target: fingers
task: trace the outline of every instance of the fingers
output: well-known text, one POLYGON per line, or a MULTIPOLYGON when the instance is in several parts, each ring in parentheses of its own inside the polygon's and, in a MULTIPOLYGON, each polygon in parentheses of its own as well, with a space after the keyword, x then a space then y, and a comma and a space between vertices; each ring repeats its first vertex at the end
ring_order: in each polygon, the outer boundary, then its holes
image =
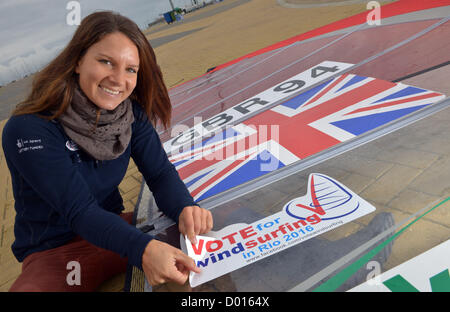
POLYGON ((196 209, 195 207, 191 207, 192 212, 191 213, 192 218, 193 222, 192 223, 192 227, 188 230, 189 236, 187 237, 192 237, 193 240, 195 240, 194 244, 196 244, 196 238, 195 236, 200 234, 202 229, 202 214, 201 209, 196 209))
POLYGON ((152 286, 164 283, 168 281, 173 281, 182 285, 187 281, 191 270, 200 274, 200 269, 195 264, 194 260, 185 254, 180 250, 165 243, 153 239, 147 246, 144 252, 142 260, 142 267, 149 283, 152 286))
POLYGON ((167 281, 172 281, 176 283, 181 285, 185 284, 185 283, 189 277, 189 271, 187 270, 177 270, 179 269, 171 271, 169 276, 167 276, 167 281))
POLYGON ((213 226, 213 219, 212 215, 210 211, 206 211, 208 212, 207 216, 207 220, 206 224, 207 230, 206 232, 208 232, 212 230, 213 226))
POLYGON ((201 208, 197 206, 186 206, 183 210, 179 218, 179 229, 181 233, 186 235, 191 242, 195 244, 197 243, 196 239, 196 235, 203 234, 209 232, 213 227, 213 220, 211 212, 205 209, 201 208))
POLYGON ((186 207, 180 216, 179 223, 180 224, 179 229, 181 233, 187 235, 188 238, 192 243, 197 244, 196 240, 195 221, 194 214, 191 208, 192 207, 186 207))
POLYGON ((180 251, 177 255, 176 260, 176 265, 175 263, 176 270, 171 271, 170 274, 167 278, 170 280, 182 285, 186 282, 189 277, 190 271, 192 271, 196 273, 200 273, 201 271, 195 264, 194 260, 180 251))
POLYGON ((193 271, 196 273, 200 273, 201 271, 201 269, 196 265, 194 260, 193 259, 182 252, 180 252, 180 257, 179 259, 181 264, 183 264, 185 268, 189 271, 193 271))

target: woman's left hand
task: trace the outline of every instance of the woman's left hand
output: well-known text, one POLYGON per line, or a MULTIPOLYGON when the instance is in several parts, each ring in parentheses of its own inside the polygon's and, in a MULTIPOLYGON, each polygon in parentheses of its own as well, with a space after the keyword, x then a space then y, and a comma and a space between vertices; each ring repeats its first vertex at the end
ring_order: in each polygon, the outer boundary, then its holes
POLYGON ((183 235, 187 235, 188 239, 194 244, 196 244, 196 235, 203 234, 208 232, 212 229, 213 225, 213 220, 212 215, 210 211, 200 207, 196 206, 186 206, 182 211, 179 217, 179 230, 183 235))

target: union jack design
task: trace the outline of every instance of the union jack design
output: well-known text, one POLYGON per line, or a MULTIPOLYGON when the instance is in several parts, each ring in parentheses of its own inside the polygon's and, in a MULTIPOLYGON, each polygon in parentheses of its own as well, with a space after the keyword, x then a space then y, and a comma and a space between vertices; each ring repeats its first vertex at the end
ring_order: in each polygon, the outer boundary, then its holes
POLYGON ((199 201, 256 178, 355 137, 445 98, 443 94, 403 84, 349 74, 344 74, 315 87, 269 110, 265 111, 202 141, 179 154, 169 157, 194 198, 199 201))

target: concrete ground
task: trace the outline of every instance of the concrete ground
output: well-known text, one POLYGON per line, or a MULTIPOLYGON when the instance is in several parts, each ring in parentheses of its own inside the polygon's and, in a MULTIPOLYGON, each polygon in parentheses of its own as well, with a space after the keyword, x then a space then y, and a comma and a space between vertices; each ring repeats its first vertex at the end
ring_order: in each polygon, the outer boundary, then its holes
MULTIPOLYGON (((160 24, 147 29, 145 33, 153 45, 167 85, 170 88, 204 74, 207 69, 227 62, 238 57, 280 41, 366 10, 366 3, 354 3, 347 5, 329 7, 289 8, 282 6, 278 0, 227 0, 186 15, 184 21, 170 25, 160 24)), ((21 266, 11 253, 10 247, 14 239, 13 229, 15 213, 9 173, 4 160, 3 151, 0 151, 0 290, 6 292, 20 273, 21 266)), ((0 125, 2 129, 12 107, 21 100, 29 89, 31 76, 0 89, 0 125)), ((133 211, 139 194, 142 178, 134 164, 130 163, 126 177, 120 185, 120 190, 124 198, 126 211, 133 211)), ((398 194, 392 194, 393 188, 372 189, 368 185, 363 192, 372 200, 378 203, 377 196, 387 198, 383 195, 387 192, 392 205, 404 203, 395 199, 410 195, 415 190, 398 190, 398 194)), ((403 173, 410 179, 420 176, 416 171, 411 178, 411 168, 403 169, 402 164, 391 163, 385 173, 400 179, 403 173)), ((125 274, 121 274, 106 282, 100 287, 99 291, 119 291, 123 289, 125 274)), ((442 156, 432 155, 426 161, 440 163, 440 172, 450 172, 450 163, 447 155, 442 156)), ((311 1, 290 0, 285 2, 301 4, 311 1)), ((436 245, 436 238, 431 237, 430 246, 436 245)), ((417 237, 423 240, 423 245, 427 245, 427 237, 417 237)), ((421 198, 420 200, 425 203, 434 198, 421 198)), ((448 231, 448 216, 444 222, 448 231)), ((428 163, 419 167, 428 168, 428 163)), ((377 175, 375 179, 380 179, 383 175, 377 175)), ((447 142, 443 137, 438 139, 447 142)), ((404 248, 407 254, 406 244, 404 248)))

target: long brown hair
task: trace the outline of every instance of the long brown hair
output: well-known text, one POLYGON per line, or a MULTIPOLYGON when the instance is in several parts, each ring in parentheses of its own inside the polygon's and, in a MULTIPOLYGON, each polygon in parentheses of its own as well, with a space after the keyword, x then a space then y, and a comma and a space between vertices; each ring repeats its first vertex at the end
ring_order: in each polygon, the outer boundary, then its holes
POLYGON ((79 61, 91 46, 102 39, 105 35, 116 32, 120 32, 127 36, 136 46, 139 53, 140 63, 136 86, 129 98, 137 101, 144 109, 149 119, 156 125, 159 119, 166 129, 170 126, 171 112, 171 105, 167 89, 164 83, 161 71, 156 61, 155 53, 144 35, 133 21, 117 13, 109 11, 102 11, 93 13, 84 18, 69 43, 61 53, 43 69, 37 73, 33 81, 32 89, 26 100, 19 104, 13 112, 13 116, 32 113, 41 113, 50 109, 54 114, 47 119, 54 119, 61 115, 67 108, 71 101, 78 79, 75 69, 79 61))

